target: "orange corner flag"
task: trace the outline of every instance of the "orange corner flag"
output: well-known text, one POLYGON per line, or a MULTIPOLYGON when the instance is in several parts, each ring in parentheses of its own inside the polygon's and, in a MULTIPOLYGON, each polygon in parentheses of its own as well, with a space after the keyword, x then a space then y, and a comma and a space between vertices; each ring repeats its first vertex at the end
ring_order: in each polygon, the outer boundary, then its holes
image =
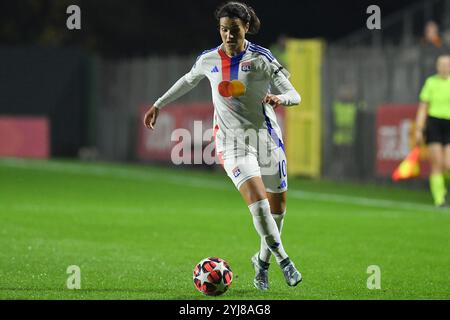
POLYGON ((392 180, 395 181, 414 178, 420 175, 420 170, 419 158, 420 154, 420 147, 414 147, 404 160, 400 164, 394 171, 392 175, 392 180))
POLYGON ((392 180, 396 181, 414 178, 420 175, 420 165, 419 161, 420 153, 420 147, 414 147, 411 151, 395 170, 392 174, 392 180))

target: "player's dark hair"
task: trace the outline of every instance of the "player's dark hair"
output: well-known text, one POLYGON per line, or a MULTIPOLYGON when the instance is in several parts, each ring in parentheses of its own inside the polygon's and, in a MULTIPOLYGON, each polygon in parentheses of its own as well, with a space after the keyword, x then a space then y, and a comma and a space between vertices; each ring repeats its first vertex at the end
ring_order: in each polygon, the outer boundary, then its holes
POLYGON ((253 8, 243 3, 235 1, 231 1, 223 4, 218 7, 215 12, 215 18, 219 21, 221 17, 237 18, 241 19, 245 23, 249 23, 249 29, 248 34, 256 34, 260 29, 261 24, 259 19, 256 14, 253 8))

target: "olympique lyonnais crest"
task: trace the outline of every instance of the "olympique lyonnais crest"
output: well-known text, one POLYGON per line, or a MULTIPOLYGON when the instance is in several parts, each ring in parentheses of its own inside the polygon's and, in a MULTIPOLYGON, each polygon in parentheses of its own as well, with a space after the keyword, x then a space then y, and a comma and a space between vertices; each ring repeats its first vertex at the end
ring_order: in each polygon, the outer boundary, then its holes
POLYGON ((251 71, 252 67, 252 62, 248 61, 249 62, 243 62, 241 65, 241 71, 246 72, 247 72, 251 71))
POLYGON ((234 177, 238 177, 241 173, 240 169, 238 168, 240 167, 235 167, 232 171, 232 172, 234 176, 234 177))

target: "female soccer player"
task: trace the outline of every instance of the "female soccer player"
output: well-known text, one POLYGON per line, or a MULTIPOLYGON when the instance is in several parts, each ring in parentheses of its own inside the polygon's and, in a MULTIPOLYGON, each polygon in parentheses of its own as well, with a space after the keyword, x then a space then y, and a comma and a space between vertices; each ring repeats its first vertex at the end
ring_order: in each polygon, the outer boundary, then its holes
POLYGON ((447 199, 447 192, 445 178, 449 179, 450 167, 450 63, 450 55, 442 55, 438 57, 436 64, 437 73, 426 80, 425 84, 420 93, 420 103, 416 118, 416 143, 421 144, 425 141, 428 147, 429 155, 429 160, 431 167, 431 174, 429 179, 431 191, 435 205, 439 207, 444 207, 448 206, 447 199))
POLYGON ((191 70, 174 84, 145 114, 144 125, 153 130, 160 109, 195 87, 202 78, 207 77, 211 84, 214 109, 214 137, 216 144, 216 153, 222 165, 247 204, 252 215, 255 228, 261 238, 261 249, 251 259, 256 273, 254 281, 255 287, 261 290, 268 290, 268 271, 271 254, 275 256, 289 286, 295 286, 303 279, 289 258, 283 246, 280 235, 286 210, 286 201, 287 181, 285 148, 273 108, 280 105, 289 106, 300 104, 300 97, 287 78, 289 74, 277 61, 270 51, 245 39, 246 35, 259 32, 260 22, 253 9, 245 4, 238 2, 229 2, 217 8, 215 15, 218 22, 222 44, 216 48, 204 51, 198 58, 191 70), (272 89, 277 89, 280 95, 274 95, 272 89))

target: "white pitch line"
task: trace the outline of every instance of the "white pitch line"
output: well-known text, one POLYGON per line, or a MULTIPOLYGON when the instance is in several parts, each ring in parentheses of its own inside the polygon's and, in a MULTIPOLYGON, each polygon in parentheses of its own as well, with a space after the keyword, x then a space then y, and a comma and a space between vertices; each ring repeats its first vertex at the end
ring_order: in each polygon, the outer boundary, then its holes
MULTIPOLYGON (((176 174, 169 175, 163 172, 153 173, 148 173, 130 169, 117 168, 97 167, 73 163, 63 163, 39 161, 33 161, 31 164, 28 160, 18 159, 0 159, 0 165, 27 169, 79 174, 85 174, 99 176, 111 176, 124 179, 151 182, 158 178, 163 179, 165 182, 185 186, 208 189, 230 190, 234 189, 231 182, 227 183, 196 177, 184 177, 176 174)), ((312 192, 297 190, 291 188, 288 193, 290 197, 307 200, 322 202, 357 205, 367 207, 373 207, 393 209, 411 210, 421 212, 439 212, 434 206, 422 204, 399 201, 333 194, 317 192, 312 192)), ((444 210, 439 211, 444 213, 444 210)))
POLYGON ((332 202, 337 203, 357 205, 369 207, 376 207, 392 209, 399 209, 419 211, 428 211, 437 212, 438 210, 434 207, 430 205, 389 200, 381 199, 370 198, 341 195, 325 193, 321 193, 302 191, 289 189, 289 195, 299 199, 312 200, 324 202, 332 202))

